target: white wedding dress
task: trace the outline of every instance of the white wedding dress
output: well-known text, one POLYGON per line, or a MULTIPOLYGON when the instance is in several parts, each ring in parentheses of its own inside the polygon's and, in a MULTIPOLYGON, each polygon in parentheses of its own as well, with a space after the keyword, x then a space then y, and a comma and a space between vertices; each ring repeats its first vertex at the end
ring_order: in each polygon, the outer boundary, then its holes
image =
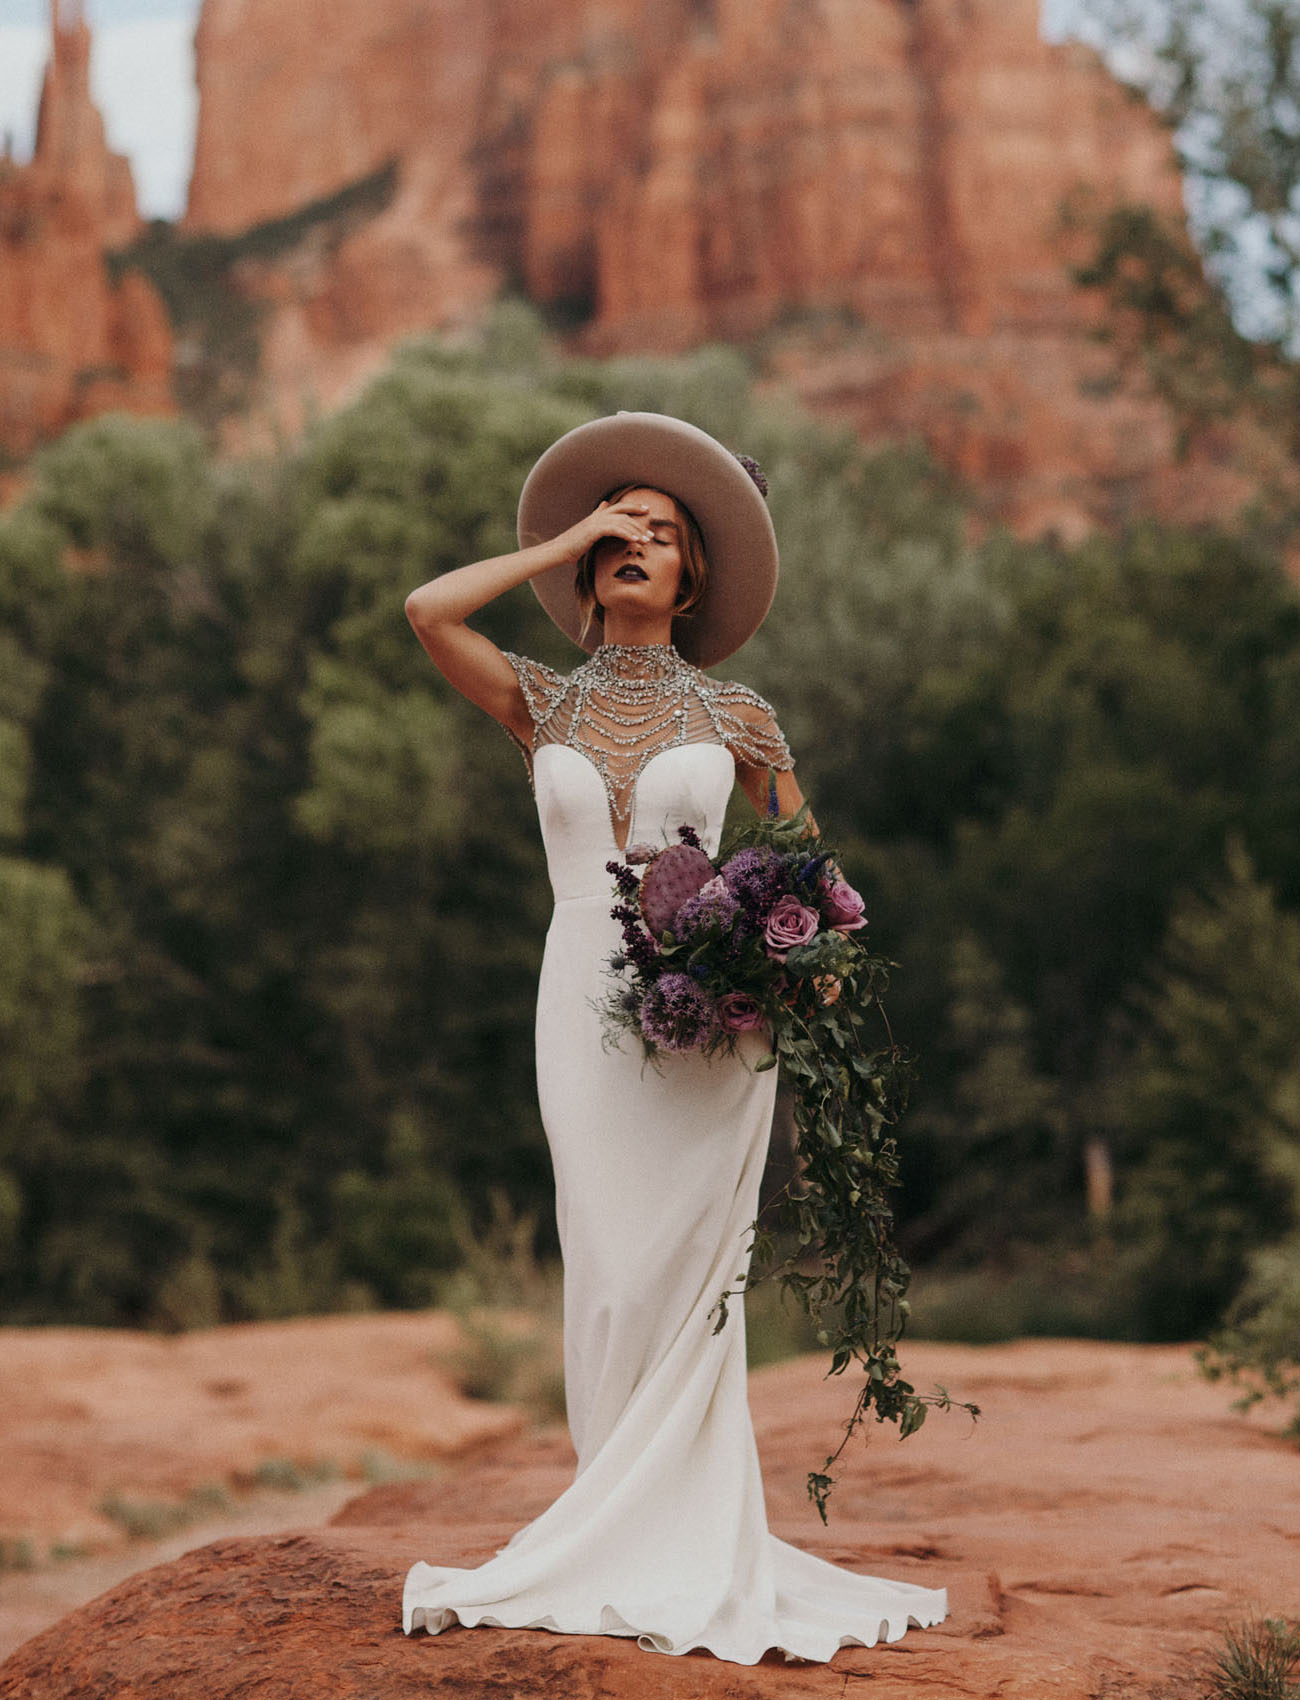
MULTIPOLYGON (((734 1302, 727 1326, 714 1333, 716 1299, 743 1273, 769 1137, 777 1075, 751 1069, 766 1047, 756 1034, 735 1055, 707 1062, 694 1052, 646 1066, 632 1037, 609 1049, 594 1004, 609 991, 608 958, 619 942, 606 863, 619 854, 606 779, 579 747, 539 739, 533 760, 535 793, 555 901, 540 978, 536 1036, 539 1098, 554 1167, 564 1274, 565 1379, 569 1424, 578 1459, 575 1481, 552 1506, 477 1570, 413 1564, 404 1588, 403 1629, 438 1632, 454 1623, 636 1637, 642 1647, 677 1654, 701 1647, 732 1663, 753 1664, 772 1649, 823 1662, 844 1645, 872 1645, 945 1618, 946 1593, 847 1572, 770 1536, 747 1399, 743 1309, 734 1302)), ((690 823, 715 853, 736 768, 724 742, 680 742, 640 756, 626 801, 624 842, 675 843, 677 826, 690 823)))

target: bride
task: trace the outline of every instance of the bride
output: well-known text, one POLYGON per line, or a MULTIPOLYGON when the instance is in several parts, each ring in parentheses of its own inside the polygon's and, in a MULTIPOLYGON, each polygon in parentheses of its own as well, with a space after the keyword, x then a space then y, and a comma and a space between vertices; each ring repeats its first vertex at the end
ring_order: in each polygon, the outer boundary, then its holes
POLYGON ((776 1072, 752 1069, 767 1047, 759 1034, 742 1034, 735 1055, 673 1054, 651 1069, 633 1045, 608 1049, 596 1008, 618 936, 606 863, 632 848, 634 861, 690 824, 713 855, 735 781, 759 809, 792 815, 803 802, 773 710, 751 690, 704 675, 759 626, 773 598, 779 558, 759 472, 696 427, 660 414, 624 413, 581 426, 552 445, 533 468, 520 498, 518 552, 454 570, 412 592, 405 607, 419 639, 449 683, 505 726, 528 760, 555 899, 540 978, 536 1029, 539 1102, 553 1164, 564 1275, 565 1391, 578 1468, 572 1485, 490 1561, 474 1571, 415 1563, 405 1581, 402 1627, 436 1633, 454 1623, 636 1637, 642 1647, 677 1654, 702 1647, 724 1660, 753 1665, 770 1649, 824 1662, 842 1645, 871 1645, 945 1618, 946 1592, 852 1574, 770 1536, 746 1395, 743 1319, 738 1309, 716 1335, 709 1311, 743 1271, 771 1124, 776 1072), (528 580, 554 621, 591 656, 567 676, 499 649, 465 622, 491 599, 528 580))

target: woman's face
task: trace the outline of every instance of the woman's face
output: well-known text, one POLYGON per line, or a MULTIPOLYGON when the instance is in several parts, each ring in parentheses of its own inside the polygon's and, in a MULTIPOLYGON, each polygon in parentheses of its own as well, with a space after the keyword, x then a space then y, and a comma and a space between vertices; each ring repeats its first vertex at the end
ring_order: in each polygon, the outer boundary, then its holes
POLYGON ((616 608, 641 615, 671 615, 678 601, 683 565, 683 524, 674 498, 657 490, 641 487, 619 498, 620 503, 645 505, 644 526, 651 535, 649 543, 606 537, 596 547, 594 559, 594 589, 597 602, 607 613, 616 608))

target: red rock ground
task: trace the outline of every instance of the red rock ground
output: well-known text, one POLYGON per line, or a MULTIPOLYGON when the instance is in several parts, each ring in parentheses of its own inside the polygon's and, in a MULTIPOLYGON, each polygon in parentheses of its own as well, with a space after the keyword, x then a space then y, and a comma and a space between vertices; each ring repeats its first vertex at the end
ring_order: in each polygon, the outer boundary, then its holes
POLYGON ((939 1380, 985 1407, 980 1424, 938 1415, 905 1445, 879 1432, 845 1469, 825 1531, 802 1496, 803 1473, 819 1460, 842 1408, 844 1388, 821 1381, 816 1360, 797 1360, 756 1373, 750 1386, 774 1529, 848 1566, 950 1588, 950 1622, 886 1648, 843 1650, 829 1667, 788 1665, 777 1657, 749 1670, 699 1655, 671 1660, 617 1640, 477 1629, 405 1638, 398 1621, 402 1576, 414 1558, 476 1562, 565 1485, 572 1461, 562 1432, 520 1433, 450 1467, 436 1480, 379 1487, 350 1502, 323 1528, 220 1540, 132 1577, 25 1643, 0 1666, 2 1700, 234 1700, 395 1700, 431 1694, 600 1700, 840 1697, 860 1689, 874 1700, 1133 1700, 1153 1694, 1213 1643, 1224 1623, 1251 1611, 1300 1617, 1300 1454, 1264 1426, 1230 1414, 1223 1390, 1200 1382, 1184 1349, 1029 1341, 999 1348, 911 1345, 906 1366, 921 1386, 939 1380))
POLYGON ((39 1563, 53 1546, 95 1555, 126 1544, 126 1528, 102 1509, 113 1498, 162 1507, 183 1505, 191 1494, 216 1487, 238 1494, 288 1463, 310 1476, 331 1473, 362 1482, 367 1468, 390 1458, 426 1463, 450 1458, 523 1427, 521 1412, 465 1399, 446 1366, 460 1345, 457 1325, 446 1313, 395 1313, 227 1326, 178 1335, 82 1328, 0 1329, 0 1547, 28 1543, 39 1563))

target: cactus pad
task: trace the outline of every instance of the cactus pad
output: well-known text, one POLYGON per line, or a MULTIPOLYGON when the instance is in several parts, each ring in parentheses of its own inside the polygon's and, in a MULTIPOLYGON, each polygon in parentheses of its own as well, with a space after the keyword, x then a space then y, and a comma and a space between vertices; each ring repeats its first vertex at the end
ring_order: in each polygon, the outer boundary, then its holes
POLYGON ((701 850, 681 842, 662 850, 646 866, 640 885, 640 907, 647 927, 657 938, 668 930, 682 905, 714 877, 714 869, 707 855, 701 850))

